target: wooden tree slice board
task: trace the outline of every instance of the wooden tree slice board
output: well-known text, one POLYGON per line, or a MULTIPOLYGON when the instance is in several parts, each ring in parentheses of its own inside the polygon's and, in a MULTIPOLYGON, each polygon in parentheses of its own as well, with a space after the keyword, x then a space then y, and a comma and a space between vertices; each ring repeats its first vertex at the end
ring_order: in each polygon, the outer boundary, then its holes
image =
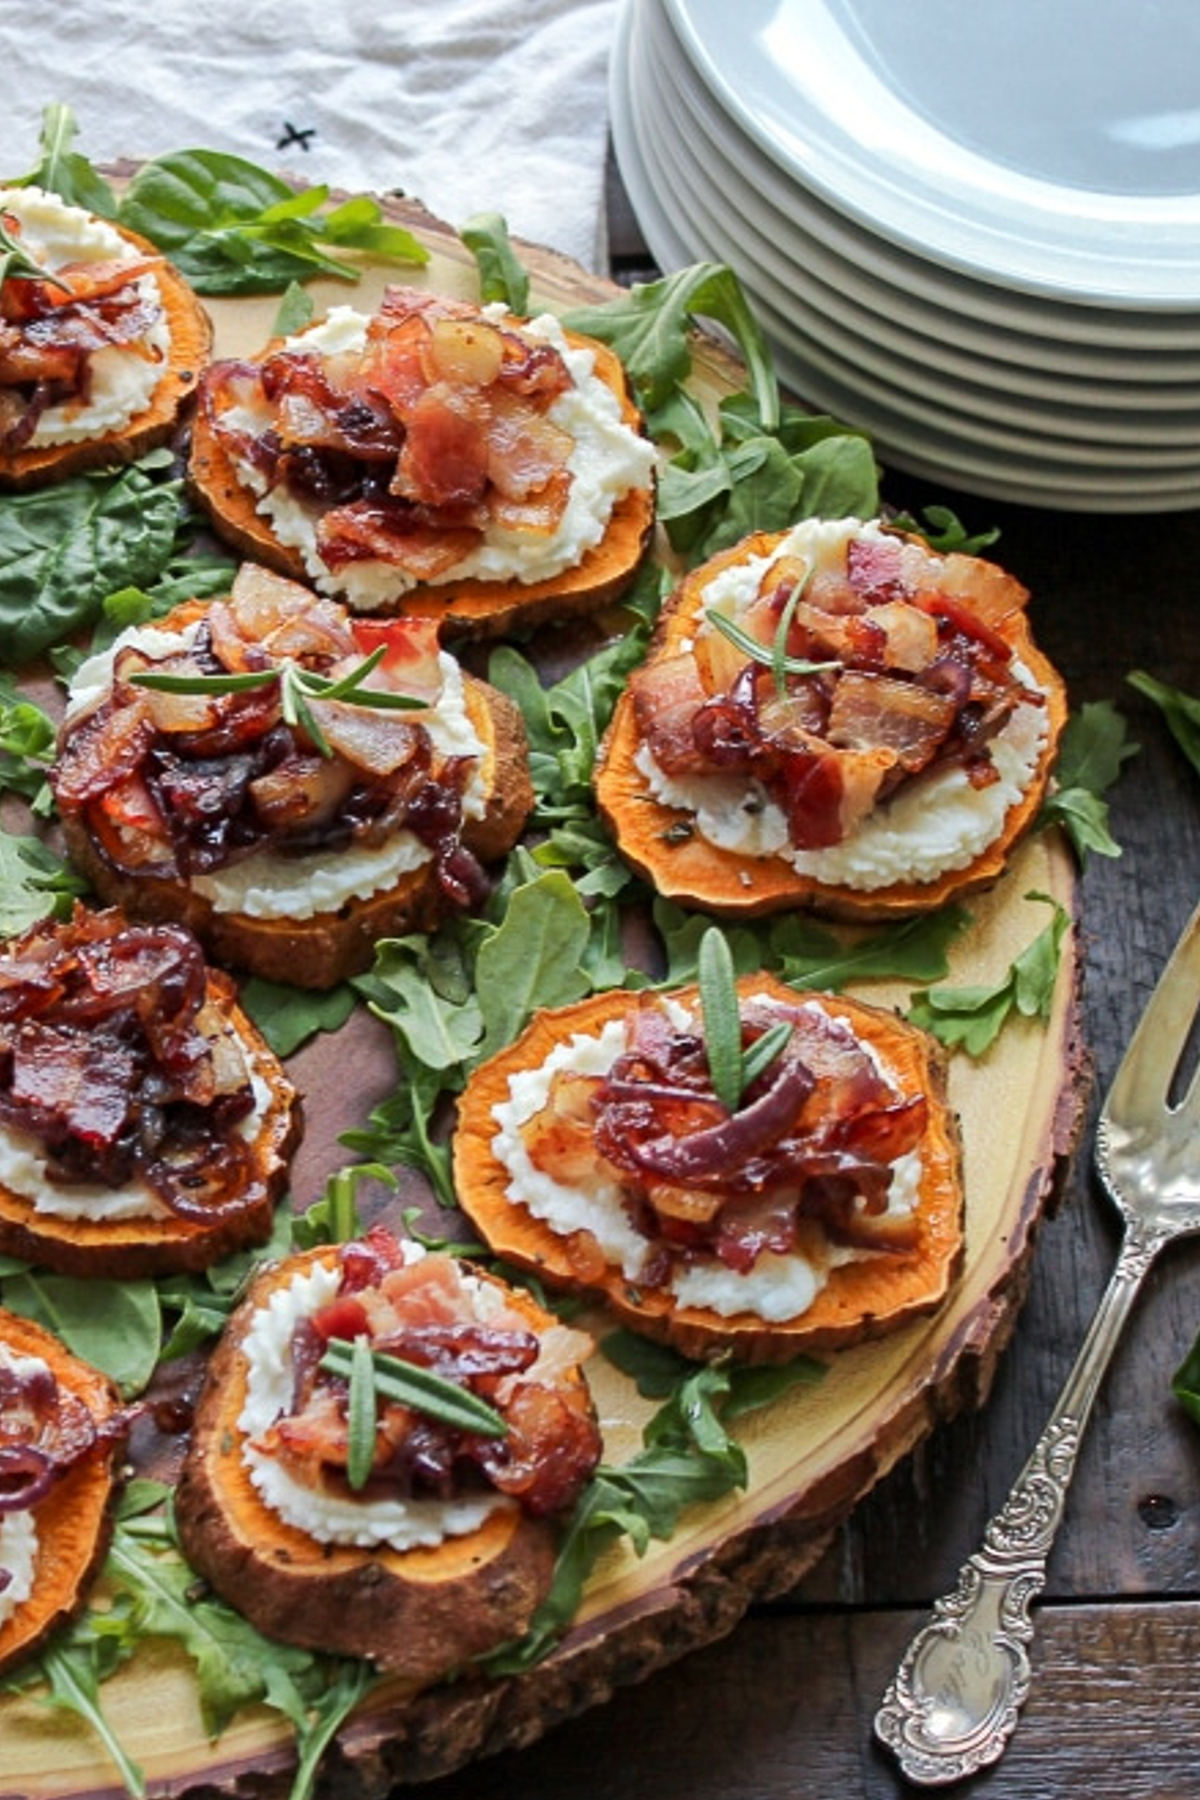
MULTIPOLYGON (((397 1785, 432 1779, 490 1752, 530 1742, 549 1727, 735 1627, 750 1603, 790 1588, 811 1567, 855 1504, 940 1418, 982 1401, 1022 1300, 1037 1225, 1077 1131, 1082 1087, 1074 945, 1068 937, 1050 1019, 1010 1023, 984 1059, 952 1058, 950 1096, 962 1123, 967 1193, 967 1240, 964 1273, 941 1312, 886 1338, 837 1354, 819 1384, 799 1387, 738 1427, 751 1468, 746 1490, 686 1513, 674 1537, 637 1558, 622 1543, 593 1572, 578 1620, 552 1655, 529 1673, 500 1682, 465 1680, 415 1695, 396 1677, 380 1684, 344 1730, 330 1760, 336 1792, 347 1800, 377 1800, 397 1785)), ((294 1762, 289 1732, 267 1710, 240 1715, 214 1743, 207 1736, 187 1658, 160 1642, 147 1648, 102 1688, 105 1714, 124 1749, 144 1771, 148 1795, 187 1800, 286 1795, 294 1762)), ((309 1128, 292 1183, 297 1206, 307 1207, 346 1158, 337 1133, 361 1122, 394 1081, 386 1032, 364 1013, 336 1036, 308 1045, 292 1062, 306 1098, 309 1128)), ((107 1800, 123 1791, 98 1739, 74 1718, 26 1694, 0 1699, 0 1800, 107 1800)), ((971 902, 972 923, 953 950, 951 982, 992 982, 1049 920, 1038 893, 1074 910, 1074 867, 1056 835, 1029 839, 996 889, 971 902)), ((366 270, 361 285, 315 284, 314 303, 371 307, 388 278, 474 296, 474 266, 454 234, 406 202, 389 208, 429 243, 434 259, 421 272, 366 270)), ((639 1448, 641 1427, 653 1408, 599 1355, 591 1365, 608 1462, 623 1462, 639 1448)), ((550 252, 519 245, 540 302, 556 307, 608 297, 613 289, 550 252)), ((277 300, 212 303, 219 355, 253 351, 271 332, 277 300)), ((698 359, 697 385, 713 397, 728 387, 729 367, 715 346, 698 359)), ((852 990, 882 1005, 907 1005, 909 988, 872 981, 852 990)), ((606 1321, 584 1318, 602 1336, 606 1321)))

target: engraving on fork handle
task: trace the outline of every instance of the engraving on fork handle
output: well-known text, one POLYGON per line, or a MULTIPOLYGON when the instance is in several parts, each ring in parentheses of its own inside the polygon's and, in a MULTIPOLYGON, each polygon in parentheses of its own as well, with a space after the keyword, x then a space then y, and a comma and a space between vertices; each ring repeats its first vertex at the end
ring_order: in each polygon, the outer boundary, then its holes
POLYGON ((947 1784, 964 1778, 997 1759, 1029 1689, 1030 1667, 1026 1646, 1032 1635, 1030 1605, 1044 1584, 1047 1559, 1061 1517, 1081 1434, 1080 1421, 1060 1415, 1044 1436, 1001 1509, 989 1524, 982 1547, 963 1565, 956 1588, 937 1602, 932 1620, 915 1636, 882 1702, 876 1720, 876 1732, 895 1754, 907 1776, 924 1784, 947 1784))
POLYGON ((955 1589, 936 1603, 932 1618, 914 1636, 876 1713, 875 1731, 913 1781, 930 1786, 955 1782, 1000 1758, 1031 1682, 1027 1644, 1032 1636, 1031 1603, 1044 1585, 1047 1560, 1065 1505, 1079 1444, 1105 1371, 1146 1272, 1168 1238, 1160 1223, 1128 1217, 1118 1257, 1076 1359, 1047 1424, 1004 1504, 986 1528, 981 1548, 964 1564, 955 1589))

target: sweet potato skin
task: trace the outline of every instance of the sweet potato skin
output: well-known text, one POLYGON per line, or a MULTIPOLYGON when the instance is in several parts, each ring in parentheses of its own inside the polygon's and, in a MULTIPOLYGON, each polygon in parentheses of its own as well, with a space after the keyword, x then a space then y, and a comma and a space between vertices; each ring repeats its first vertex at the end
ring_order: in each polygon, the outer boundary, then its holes
POLYGON ((207 1224, 179 1217, 90 1221, 37 1213, 31 1201, 0 1184, 0 1252, 68 1276, 136 1280, 169 1273, 201 1271, 236 1251, 265 1243, 270 1237, 275 1207, 286 1185, 291 1158, 303 1135, 303 1110, 300 1095, 258 1031, 237 1004, 233 980, 220 970, 209 970, 208 995, 229 1022, 271 1093, 254 1142, 254 1174, 236 1210, 207 1224))
MULTIPOLYGON (((434 928, 445 910, 431 863, 409 872, 390 889, 304 920, 264 919, 241 913, 218 911, 207 898, 179 880, 133 875, 114 868, 93 840, 82 817, 71 808, 60 807, 61 828, 69 856, 101 898, 137 920, 180 922, 195 932, 214 962, 271 980, 313 990, 326 990, 372 966, 375 944, 384 937, 434 928)), ((464 822, 463 843, 484 863, 501 858, 516 842, 535 801, 521 713, 508 697, 475 676, 464 675, 467 711, 484 747, 483 777, 487 798, 482 816, 464 822)), ((158 624, 158 629, 184 629, 203 607, 189 602, 158 624)))
MULTIPOLYGON (((243 1465, 237 1421, 246 1395, 246 1367, 241 1345, 254 1314, 275 1286, 336 1251, 322 1248, 260 1272, 226 1329, 209 1365, 176 1498, 176 1516, 185 1556, 201 1575, 264 1634, 305 1647, 370 1658, 381 1668, 398 1672, 417 1689, 445 1677, 461 1664, 523 1631, 550 1586, 558 1537, 551 1522, 527 1518, 516 1506, 494 1513, 479 1530, 435 1547, 401 1552, 328 1546, 281 1522, 259 1499, 243 1465)), ((531 1299, 526 1301, 531 1317, 547 1318, 531 1299)))
MULTIPOLYGON (((39 1542, 34 1592, 0 1627, 0 1674, 36 1653, 49 1637, 80 1610, 106 1552, 111 1533, 111 1504, 117 1488, 117 1472, 124 1449, 124 1432, 114 1430, 110 1441, 96 1454, 67 1472, 34 1511, 39 1542)), ((52 1368, 61 1386, 82 1399, 99 1425, 108 1422, 119 1410, 119 1395, 107 1377, 69 1353, 50 1331, 9 1311, 0 1310, 0 1344, 17 1353, 40 1358, 52 1368)))
MULTIPOLYGON (((1047 735, 1036 776, 1023 798, 1009 810, 1002 833, 963 869, 945 871, 936 881, 900 882, 873 891, 820 883, 779 857, 745 858, 709 843, 689 826, 690 814, 661 804, 634 762, 640 741, 629 689, 620 695, 595 763, 596 805, 625 859, 664 897, 727 917, 758 918, 795 906, 849 921, 880 921, 910 917, 990 887, 1000 877, 1017 842, 1030 828, 1043 800, 1067 713, 1067 695, 1061 676, 1034 644, 1023 612, 1017 611, 1005 625, 1004 634, 1046 696, 1047 735)), ((782 534, 756 533, 689 573, 660 613, 647 658, 674 656, 692 632, 704 585, 718 572, 744 560, 769 554, 782 534)))
MULTIPOLYGON (((488 639, 580 613, 590 613, 619 598, 633 578, 652 539, 655 519, 655 492, 653 487, 632 490, 617 502, 603 540, 572 569, 540 582, 466 580, 417 586, 389 609, 406 615, 434 618, 445 636, 488 639)), ((243 555, 301 582, 309 579, 301 554, 277 540, 268 521, 255 510, 254 498, 239 481, 233 465, 200 406, 191 421, 186 483, 192 496, 209 516, 217 533, 243 555)), ((619 397, 625 423, 641 430, 641 414, 631 395, 621 362, 606 345, 568 333, 568 341, 586 345, 594 353, 596 372, 619 397)), ((262 358, 280 345, 278 339, 264 347, 262 358)))
MULTIPOLYGON (((930 1119, 922 1145, 925 1168, 918 1209, 922 1238, 916 1252, 848 1263, 834 1270, 808 1310, 791 1321, 769 1323, 749 1312, 726 1317, 708 1309, 678 1306, 666 1291, 629 1283, 617 1267, 596 1275, 594 1253, 573 1254, 572 1244, 505 1196, 508 1174, 492 1151, 493 1107, 507 1097, 509 1075, 540 1065, 556 1045, 576 1032, 594 1033, 629 1008, 630 996, 622 990, 595 995, 564 1008, 540 1012, 511 1045, 473 1072, 460 1098, 453 1148, 454 1180, 459 1203, 491 1250, 516 1266, 533 1271, 557 1289, 597 1293, 621 1323, 698 1361, 726 1353, 746 1364, 782 1363, 802 1353, 837 1349, 890 1331, 939 1306, 959 1272, 964 1251, 961 1146, 957 1122, 946 1095, 946 1058, 937 1042, 887 1011, 842 996, 802 995, 764 973, 740 979, 741 994, 766 993, 790 1004, 812 997, 874 1047, 909 1089, 923 1091, 930 1100, 930 1119)), ((678 991, 685 1005, 697 1001, 695 988, 678 991)))
POLYGON ((158 258, 155 275, 170 323, 171 340, 168 363, 147 407, 121 430, 75 443, 0 452, 0 490, 19 491, 41 486, 90 469, 130 463, 171 438, 178 427, 212 352, 213 330, 209 315, 182 275, 149 241, 124 227, 113 226, 140 253, 158 258))

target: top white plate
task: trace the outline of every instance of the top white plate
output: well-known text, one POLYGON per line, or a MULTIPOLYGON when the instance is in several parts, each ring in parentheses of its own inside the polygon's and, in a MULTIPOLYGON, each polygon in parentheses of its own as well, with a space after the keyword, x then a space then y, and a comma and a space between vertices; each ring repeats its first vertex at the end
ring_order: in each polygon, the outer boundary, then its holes
POLYGON ((971 277, 1075 302, 1116 307, 1200 307, 1200 9, 1195 0, 1050 0, 738 0, 662 0, 685 55, 728 113, 793 178, 882 237, 971 277))

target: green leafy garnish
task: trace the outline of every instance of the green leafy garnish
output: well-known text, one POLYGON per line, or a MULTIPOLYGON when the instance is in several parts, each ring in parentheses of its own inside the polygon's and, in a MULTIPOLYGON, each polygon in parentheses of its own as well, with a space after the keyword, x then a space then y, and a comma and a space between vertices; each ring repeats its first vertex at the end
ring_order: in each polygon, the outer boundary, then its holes
POLYGON ((576 1614, 588 1574, 605 1549, 624 1535, 639 1556, 653 1539, 669 1540, 683 1512, 693 1505, 718 1499, 747 1483, 746 1454, 727 1428, 727 1419, 774 1399, 789 1381, 812 1381, 817 1371, 807 1358, 791 1369, 770 1371, 774 1379, 761 1385, 754 1380, 759 1371, 732 1368, 726 1362, 707 1366, 687 1365, 662 1382, 663 1364, 659 1363, 660 1388, 670 1386, 669 1397, 644 1428, 642 1450, 622 1466, 601 1464, 576 1506, 561 1545, 551 1591, 524 1639, 483 1659, 482 1667, 492 1675, 516 1674, 534 1665, 547 1653, 576 1614))
POLYGON ((378 260, 421 266, 429 260, 429 252, 412 233, 387 221, 379 204, 365 195, 328 207, 329 189, 321 185, 299 189, 239 156, 194 148, 161 156, 141 165, 119 203, 117 221, 147 238, 166 253, 200 295, 244 295, 280 291, 323 274, 352 283, 360 278, 360 267, 334 251, 355 250, 378 260))
POLYGON ((645 404, 652 409, 667 402, 692 371, 692 355, 688 328, 700 317, 725 327, 734 339, 749 375, 760 417, 766 430, 775 430, 780 418, 778 384, 767 344, 734 272, 722 264, 702 261, 651 283, 636 284, 622 297, 596 305, 572 309, 564 318, 568 326, 608 344, 617 354, 645 404))
POLYGON ((527 315, 529 308, 529 276, 513 250, 503 216, 494 212, 484 212, 472 216, 461 228, 460 237, 475 259, 479 280, 481 302, 503 302, 512 313, 519 316, 527 315))
POLYGON ((349 1381, 353 1403, 356 1382, 359 1389, 360 1427, 367 1414, 367 1402, 361 1392, 366 1385, 371 1387, 370 1416, 374 1421, 374 1396, 396 1401, 442 1423, 486 1437, 506 1436, 507 1426, 500 1412, 468 1389, 424 1367, 372 1349, 365 1338, 352 1343, 337 1337, 330 1339, 318 1366, 324 1371, 349 1381), (366 1357, 357 1346, 366 1344, 366 1357))
POLYGON ((1122 853, 1108 828, 1109 809, 1104 796, 1118 778, 1126 760, 1138 753, 1139 746, 1129 741, 1123 717, 1110 702, 1087 702, 1069 718, 1062 734, 1057 761, 1055 786, 1043 802, 1037 821, 1039 829, 1056 823, 1065 831, 1082 866, 1090 853, 1114 857, 1122 853))
POLYGON ((44 918, 67 918, 75 900, 88 894, 88 883, 39 838, 0 831, 0 939, 17 935, 44 918))
POLYGON ((736 1112, 746 1089, 770 1067, 792 1037, 792 1027, 785 1020, 767 1030, 745 1050, 735 970, 729 946, 720 927, 709 927, 701 941, 698 968, 698 977, 706 1052, 714 1094, 730 1114, 736 1112))
POLYGON ((347 982, 325 990, 308 990, 258 977, 249 977, 243 983, 240 992, 240 1004, 277 1056, 287 1058, 319 1032, 336 1032, 344 1025, 359 1001, 354 988, 347 982))
POLYGON ((12 279, 41 281, 68 292, 68 284, 42 266, 29 252, 26 246, 0 222, 0 284, 12 279))
POLYGON ((352 1490, 359 1491, 366 1485, 373 1464, 377 1434, 377 1411, 373 1359, 369 1340, 364 1335, 354 1338, 351 1348, 348 1381, 347 1412, 347 1479, 352 1490))
POLYGON ((1044 902, 1053 908, 1053 920, 1013 962, 1004 978, 994 985, 932 988, 913 997, 908 1013, 909 1020, 927 1029, 947 1045, 979 1057, 990 1047, 1011 1015, 1047 1020, 1057 985, 1062 940, 1070 924, 1070 916, 1060 904, 1045 894, 1031 893, 1025 897, 1044 902))
POLYGON ((158 478, 170 459, 166 452, 156 452, 119 471, 75 476, 48 487, 7 495, 0 507, 0 663, 19 668, 99 617, 105 599, 119 588, 150 585, 166 566, 174 550, 181 509, 180 483, 158 478))
POLYGON ((129 677, 132 684, 167 693, 223 695, 279 686, 281 715, 289 726, 302 728, 320 755, 329 758, 334 754, 310 704, 312 700, 337 701, 374 710, 418 710, 427 708, 427 701, 391 690, 366 687, 366 679, 386 654, 386 645, 380 645, 341 677, 333 678, 288 660, 262 670, 226 674, 180 673, 140 670, 129 677))
POLYGON ((1200 1335, 1197 1336, 1186 1357, 1174 1373, 1171 1384, 1172 1392, 1192 1420, 1200 1425, 1200 1335))
POLYGON ((1144 671, 1138 670, 1127 675, 1128 683, 1158 707, 1176 743, 1196 772, 1200 775, 1200 697, 1161 681, 1144 671))
MULTIPOLYGON (((763 644, 724 612, 714 609, 706 614, 707 619, 719 632, 756 662, 772 669, 776 691, 781 697, 786 691, 786 675, 791 674, 804 676, 841 667, 837 660, 816 661, 787 655, 785 647, 790 614, 786 611, 771 645, 763 644)), ((789 602, 790 608, 798 598, 798 591, 789 602)))

